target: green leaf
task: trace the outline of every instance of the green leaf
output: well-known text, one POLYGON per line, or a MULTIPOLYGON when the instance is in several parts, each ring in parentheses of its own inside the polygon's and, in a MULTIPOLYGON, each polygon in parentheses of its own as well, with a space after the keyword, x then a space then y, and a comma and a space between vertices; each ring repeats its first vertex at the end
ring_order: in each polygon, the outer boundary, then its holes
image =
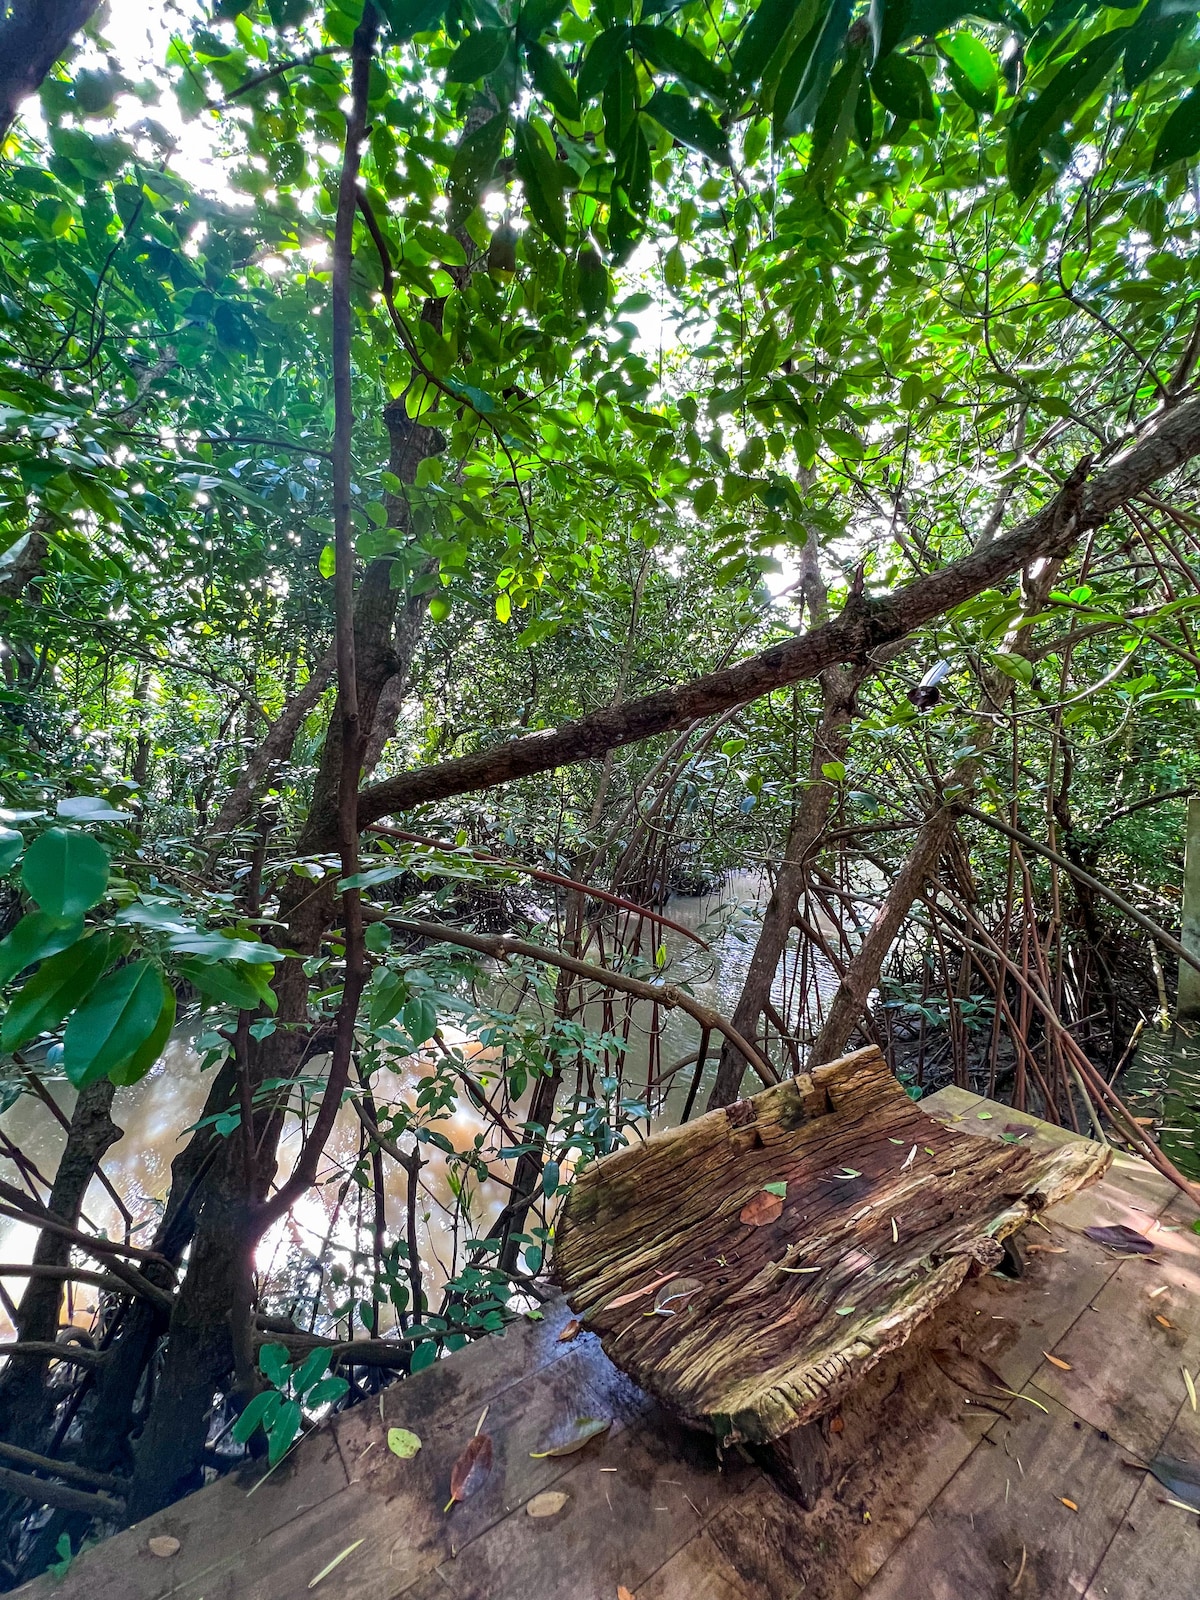
POLYGON ((260 1425, 268 1428, 282 1404, 282 1397, 276 1389, 270 1389, 252 1397, 236 1421, 231 1431, 234 1441, 246 1444, 260 1425))
POLYGON ((963 32, 939 41, 939 47, 946 62, 949 76, 960 97, 975 111, 991 113, 995 110, 999 81, 999 70, 995 59, 987 48, 973 35, 963 32))
POLYGON ((333 1353, 331 1347, 319 1347, 312 1350, 294 1376, 293 1387, 297 1396, 303 1396, 328 1372, 333 1353))
POLYGON ((406 978, 381 968, 377 970, 368 990, 368 1018, 370 1027, 376 1029, 385 1026, 395 1018, 408 998, 409 988, 406 978))
POLYGON ((71 918, 80 916, 103 898, 109 876, 109 856, 104 847, 85 833, 52 828, 40 835, 27 850, 22 864, 21 881, 28 892, 45 912, 54 917, 71 918))
POLYGON ((828 89, 836 63, 843 50, 853 8, 853 0, 831 0, 827 10, 797 47, 783 68, 773 107, 773 124, 777 138, 791 137, 810 127, 828 89))
POLYGON ((551 156, 537 130, 526 121, 518 121, 514 127, 516 169, 524 188, 526 201, 533 215, 545 233, 561 248, 566 248, 567 221, 557 164, 551 156))
POLYGON ((1092 95, 1115 67, 1129 33, 1129 29, 1117 29, 1096 38, 1064 63, 1037 97, 1020 110, 1010 123, 1007 138, 1007 165, 1009 182, 1018 199, 1024 201, 1034 192, 1042 172, 1041 151, 1049 141, 1092 95))
POLYGON ((936 115, 928 78, 918 62, 909 57, 893 54, 877 65, 870 76, 871 86, 878 100, 898 118, 907 121, 933 121, 936 115))
POLYGON ((581 250, 578 259, 578 282, 580 302, 589 323, 598 320, 606 309, 609 291, 609 275, 598 252, 589 244, 581 250))
POLYGON ((1167 59, 1178 42, 1196 21, 1197 9, 1196 5, 1180 4, 1180 0, 1151 0, 1128 32, 1124 51, 1123 74, 1126 89, 1132 90, 1148 79, 1167 59))
POLYGON ((108 1075, 113 1082, 122 1086, 129 1086, 139 1081, 159 1060, 171 1034, 176 1019, 176 1001, 174 991, 164 977, 162 981, 162 1007, 158 1021, 144 1043, 126 1061, 111 1069, 108 1075))
POLYGON ((493 175, 502 150, 507 124, 506 113, 500 112, 460 142, 450 167, 449 182, 456 213, 464 216, 473 209, 482 191, 493 175))
POLYGON ((4 827, 0 827, 0 873, 7 872, 15 862, 24 848, 24 837, 19 831, 4 827))
POLYGON ((579 121, 580 109, 575 86, 560 60, 542 45, 529 41, 525 46, 526 60, 534 86, 545 101, 569 121, 579 121))
POLYGON ((786 36, 798 11, 807 4, 807 0, 762 0, 741 35, 732 57, 732 76, 739 87, 748 89, 756 83, 786 36))
POLYGON ((989 662, 1002 673, 1026 686, 1031 683, 1033 675, 1033 664, 1025 657, 1002 651, 994 651, 989 654, 989 662))
POLYGON ((497 68, 503 60, 510 41, 509 29, 501 28, 486 28, 470 35, 457 47, 446 68, 445 77, 447 83, 461 82, 466 83, 478 81, 497 68))
POLYGON ((719 165, 728 166, 731 160, 727 136, 710 113, 693 106, 684 95, 657 89, 644 109, 646 114, 658 122, 683 145, 704 155, 719 165))
POLYGON ((291 1376, 291 1367, 290 1354, 286 1345, 275 1343, 266 1343, 260 1347, 258 1362, 259 1369, 276 1389, 282 1389, 288 1382, 291 1376))
POLYGON ((576 89, 580 105, 586 105, 600 94, 630 47, 630 28, 622 25, 605 29, 592 41, 577 79, 576 89))
POLYGON ((219 963, 207 963, 191 960, 178 963, 179 974, 207 997, 223 1004, 232 1006, 239 1010, 257 1009, 261 996, 260 989, 250 981, 250 977, 230 965, 219 963))
POLYGON ((846 775, 845 765, 839 761, 832 761, 823 764, 821 770, 823 776, 833 782, 839 783, 844 782, 846 775))
POLYGON ((144 958, 110 973, 100 981, 71 1017, 64 1034, 63 1066, 67 1076, 78 1089, 120 1066, 150 1041, 160 1020, 163 1005, 162 976, 154 961, 144 958))
POLYGON ((7 1052, 56 1027, 75 1006, 85 999, 100 978, 109 959, 111 941, 108 933, 97 933, 79 941, 45 961, 11 1000, 0 1029, 0 1048, 7 1052))
POLYGON ((27 967, 72 945, 82 936, 83 918, 62 919, 39 911, 26 914, 0 943, 0 985, 6 984, 27 967))
POLYGON ((636 50, 655 67, 670 74, 694 93, 706 95, 722 104, 726 102, 729 92, 728 77, 704 53, 688 40, 665 27, 640 24, 632 28, 632 42, 636 50))
POLYGON ((786 1198, 787 1185, 786 1181, 778 1181, 776 1182, 770 1182, 763 1185, 764 1192, 768 1193, 781 1198, 786 1198))
POLYGON ((389 23, 393 35, 401 42, 416 34, 433 31, 440 23, 447 9, 447 0, 378 0, 379 5, 389 23))
POLYGON ((334 545, 328 544, 321 549, 318 564, 318 569, 321 577, 327 579, 334 577, 336 570, 336 553, 334 545))
POLYGON ((1150 172, 1157 172, 1179 160, 1190 158, 1200 150, 1200 83, 1176 106, 1161 130, 1151 164, 1150 172))
POLYGON ((433 1037, 438 1025, 437 1007, 427 996, 421 995, 411 999, 404 1005, 401 1015, 403 1026, 415 1045, 423 1044, 433 1037))
POLYGON ((389 1451, 402 1460, 412 1459, 422 1447, 422 1440, 414 1433, 402 1428, 390 1428, 387 1434, 387 1443, 389 1451))

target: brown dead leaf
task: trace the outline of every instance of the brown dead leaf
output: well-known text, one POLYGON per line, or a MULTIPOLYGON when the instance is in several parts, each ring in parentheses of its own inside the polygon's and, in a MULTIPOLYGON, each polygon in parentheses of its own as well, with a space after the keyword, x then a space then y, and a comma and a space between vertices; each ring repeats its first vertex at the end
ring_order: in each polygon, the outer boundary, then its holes
POLYGON ((570 1494, 560 1491, 548 1491, 536 1495, 527 1503, 526 1510, 529 1516, 536 1519, 542 1519, 556 1516, 570 1500, 570 1494))
POLYGON ((626 1586, 619 1584, 617 1587, 617 1600, 634 1600, 634 1596, 626 1586))
POLYGON ((739 1214, 739 1221, 746 1226, 762 1226, 776 1221, 781 1215, 784 1208, 784 1198, 762 1190, 755 1194, 742 1208, 739 1214))
POLYGON ((1073 1370, 1071 1364, 1043 1350, 1044 1357, 1048 1361, 1055 1367, 1064 1371, 1069 1371, 1073 1370))
POLYGON ((1174 1330, 1176 1325, 1172 1323, 1165 1317, 1160 1314, 1155 1314, 1154 1320, 1164 1328, 1170 1330, 1174 1330))
POLYGON ((839 1414, 833 1417, 830 1423, 830 1429, 833 1434, 840 1435, 844 1430, 845 1425, 843 1416, 839 1414))
POLYGON ((633 1303, 643 1298, 671 1279, 675 1274, 667 1273, 656 1278, 642 1288, 637 1290, 628 1292, 607 1303, 605 1309, 611 1310, 633 1303))
POLYGON ((697 1277, 674 1277, 660 1288, 655 1297, 654 1308, 656 1314, 671 1315, 681 1313, 687 1309, 697 1292, 702 1291, 705 1286, 702 1280, 697 1277))
POLYGON ((455 1463, 452 1470, 450 1499, 445 1508, 447 1512, 457 1503, 471 1497, 481 1488, 491 1471, 493 1458, 493 1444, 490 1436, 483 1433, 475 1433, 455 1463))
POLYGON ((1032 1243, 1025 1246, 1026 1250, 1030 1253, 1053 1253, 1058 1254, 1067 1253, 1066 1248, 1036 1243, 1032 1243))
POLYGON ((576 1338, 582 1329, 582 1322, 578 1319, 572 1319, 566 1325, 558 1336, 557 1342, 568 1342, 576 1338))
POLYGON ((181 1548, 181 1543, 179 1539, 169 1535, 157 1535, 147 1539, 148 1549, 157 1557, 166 1559, 175 1556, 181 1548))
POLYGON ((1078 1512, 1079 1508, 1077 1504, 1071 1499, 1064 1497, 1058 1497, 1064 1506, 1073 1512, 1078 1512))
POLYGON ((950 1348, 936 1348, 932 1353, 935 1361, 945 1374, 968 1392, 985 1398, 994 1398, 997 1394, 1006 1395, 1011 1392, 998 1372, 985 1361, 950 1348))

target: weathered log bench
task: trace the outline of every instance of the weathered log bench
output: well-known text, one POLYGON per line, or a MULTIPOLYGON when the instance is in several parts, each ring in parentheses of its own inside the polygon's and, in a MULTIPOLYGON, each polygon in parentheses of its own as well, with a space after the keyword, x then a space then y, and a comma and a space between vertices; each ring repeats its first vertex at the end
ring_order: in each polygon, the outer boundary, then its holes
POLYGON ((877 1050, 868 1048, 607 1157, 577 1176, 555 1230, 554 1275, 583 1324, 598 1334, 609 1359, 687 1423, 753 1449, 805 1505, 819 1492, 826 1471, 828 1432, 821 1426, 864 1373, 907 1339, 968 1277, 1000 1265, 1005 1241, 1041 1210, 1102 1175, 1111 1153, 1087 1140, 1071 1140, 1050 1151, 978 1136, 938 1123, 904 1092, 877 1050))

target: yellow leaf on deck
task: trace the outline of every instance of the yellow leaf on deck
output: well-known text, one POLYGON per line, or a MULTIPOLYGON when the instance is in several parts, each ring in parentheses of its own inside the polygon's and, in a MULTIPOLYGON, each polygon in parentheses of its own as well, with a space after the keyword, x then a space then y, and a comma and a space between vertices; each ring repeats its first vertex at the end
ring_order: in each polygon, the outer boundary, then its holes
POLYGON ((1064 1497, 1059 1497, 1062 1504, 1067 1508, 1074 1512, 1078 1512, 1079 1508, 1077 1504, 1071 1499, 1064 1497))
POLYGON ((1044 1356, 1052 1365, 1061 1370, 1068 1371, 1072 1370, 1071 1364, 1047 1352, 1043 1351, 1044 1356))

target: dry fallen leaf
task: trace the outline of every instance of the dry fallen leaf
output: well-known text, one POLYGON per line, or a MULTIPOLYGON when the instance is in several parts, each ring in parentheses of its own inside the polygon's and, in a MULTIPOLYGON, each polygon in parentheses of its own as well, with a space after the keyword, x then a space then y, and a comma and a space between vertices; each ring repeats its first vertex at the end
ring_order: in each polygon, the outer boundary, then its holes
POLYGON ((448 1513, 455 1503, 463 1501, 476 1493, 486 1480, 491 1471, 493 1455, 493 1446, 491 1436, 478 1432, 471 1439, 455 1463, 451 1474, 451 1495, 445 1509, 448 1513))
POLYGON ((579 1319, 572 1319, 566 1325, 558 1336, 557 1342, 569 1342, 577 1337, 583 1325, 579 1319))
POLYGON ((607 1303, 605 1309, 609 1310, 618 1308, 637 1301, 643 1298, 668 1281, 674 1274, 668 1273, 660 1276, 644 1287, 637 1290, 628 1292, 607 1303))
POLYGON ((1000 1374, 986 1362, 951 1348, 937 1348, 932 1353, 936 1363, 949 1378, 968 1392, 983 1397, 993 1398, 997 1393, 1006 1394, 1011 1393, 1000 1374))
POLYGON ((169 1558, 175 1556, 181 1548, 181 1541, 173 1536, 165 1535, 157 1535, 148 1539, 148 1547, 152 1554, 161 1558, 169 1558))
POLYGON ((626 1586, 619 1584, 617 1587, 617 1600, 635 1600, 631 1592, 626 1586))
POLYGON ((1193 1412, 1197 1412, 1197 1393, 1196 1386, 1188 1369, 1185 1366, 1182 1371, 1190 1405, 1193 1412))
POLYGON ((571 1498, 568 1493, 560 1491, 548 1491, 534 1496, 527 1504, 526 1509, 528 1515, 536 1519, 550 1518, 558 1514, 571 1498))
POLYGON ((1086 1237, 1120 1254, 1133 1255, 1151 1255, 1155 1248, 1154 1244, 1142 1234, 1133 1229, 1122 1224, 1105 1226, 1088 1226, 1083 1231, 1086 1237))
POLYGON ((1164 1328, 1172 1331, 1176 1326, 1165 1317, 1160 1314, 1155 1314, 1154 1320, 1164 1328))
POLYGON ((762 1226, 775 1221, 780 1217, 784 1208, 784 1199, 760 1189, 742 1208, 739 1214, 739 1220, 742 1224, 750 1226, 762 1226))
POLYGON ((1032 1243, 1025 1246, 1026 1250, 1030 1253, 1053 1253, 1058 1254, 1067 1253, 1066 1248, 1036 1243, 1032 1243))
POLYGON ((842 1416, 839 1414, 833 1417, 830 1423, 830 1431, 836 1435, 840 1435, 844 1430, 845 1424, 842 1416))
POLYGON ((554 1458, 572 1455, 583 1448, 592 1439, 606 1432, 612 1425, 611 1419, 584 1417, 571 1422, 566 1438, 543 1449, 529 1454, 534 1459, 554 1458))
POLYGON ((655 1297, 654 1310, 656 1314, 671 1315, 686 1311, 694 1295, 705 1287, 703 1281, 695 1277, 678 1277, 670 1280, 660 1288, 655 1297))
POLYGON ((1072 1371, 1071 1364, 1043 1350, 1044 1358, 1058 1369, 1065 1371, 1072 1371))
POLYGON ((1074 1512, 1078 1512, 1079 1508, 1077 1504, 1071 1499, 1064 1497, 1058 1497, 1063 1505, 1070 1510, 1074 1512))

